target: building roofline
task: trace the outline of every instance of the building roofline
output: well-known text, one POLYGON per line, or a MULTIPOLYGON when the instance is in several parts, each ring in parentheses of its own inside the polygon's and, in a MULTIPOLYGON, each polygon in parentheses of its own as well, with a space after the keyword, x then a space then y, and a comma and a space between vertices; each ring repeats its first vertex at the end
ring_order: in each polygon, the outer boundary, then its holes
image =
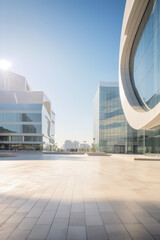
POLYGON ((100 86, 109 87, 118 87, 118 82, 110 82, 100 81, 99 84, 99 88, 100 86))

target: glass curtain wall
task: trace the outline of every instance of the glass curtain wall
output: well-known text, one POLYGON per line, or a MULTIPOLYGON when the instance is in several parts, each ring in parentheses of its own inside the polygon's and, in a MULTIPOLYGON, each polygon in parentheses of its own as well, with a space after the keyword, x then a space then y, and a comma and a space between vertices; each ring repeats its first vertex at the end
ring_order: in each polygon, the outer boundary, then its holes
POLYGON ((131 128, 128 124, 125 118, 121 105, 119 94, 119 90, 118 85, 113 87, 111 86, 103 86, 103 84, 102 83, 99 87, 99 107, 95 107, 99 110, 98 116, 99 114, 99 124, 97 124, 98 128, 99 136, 98 142, 99 146, 98 150, 102 152, 113 153, 137 153, 138 150, 137 145, 137 131, 131 128))
POLYGON ((1 150, 6 149, 24 149, 28 150, 35 149, 39 150, 42 149, 42 115, 41 111, 42 107, 42 104, 0 104, 0 148, 1 150), (29 144, 24 144, 27 143, 29 144))
POLYGON ((130 61, 130 69, 133 87, 135 88, 136 95, 140 102, 142 106, 146 107, 150 109, 154 107, 158 103, 160 99, 160 71, 159 73, 160 65, 160 7, 160 0, 150 0, 147 8, 143 18, 136 35, 132 49, 130 61))
MULTIPOLYGON (((160 99, 160 0, 150 0, 147 7, 144 15, 137 32, 133 45, 131 53, 130 62, 130 71, 132 83, 136 95, 138 100, 141 105, 146 111, 155 107, 159 103, 160 99)), ((156 128, 146 131, 145 130, 145 135, 140 133, 138 135, 138 148, 142 150, 146 153, 160 154, 160 128, 158 125, 156 128)))
POLYGON ((94 98, 93 105, 94 103, 94 127, 93 132, 94 130, 93 139, 93 149, 94 147, 97 152, 99 151, 99 88, 98 88, 94 98))
POLYGON ((0 133, 41 133, 42 131, 42 124, 41 126, 42 118, 41 113, 39 109, 39 104, 37 104, 37 110, 35 105, 33 107, 32 104, 28 104, 28 106, 20 104, 19 108, 17 105, 19 104, 0 104, 3 106, 0 106, 1 111, 0 112, 0 133), (32 109, 36 109, 36 110, 32 110, 32 109))

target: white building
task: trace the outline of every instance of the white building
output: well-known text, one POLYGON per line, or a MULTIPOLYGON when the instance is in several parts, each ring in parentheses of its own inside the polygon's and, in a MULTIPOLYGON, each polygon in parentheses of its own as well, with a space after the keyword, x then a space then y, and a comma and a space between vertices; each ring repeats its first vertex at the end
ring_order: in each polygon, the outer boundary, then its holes
POLYGON ((80 149, 85 149, 86 150, 91 148, 91 146, 90 145, 85 143, 81 143, 80 145, 80 149))
POLYGON ((141 148, 143 153, 160 153, 160 43, 160 1, 144 0, 127 0, 126 3, 123 21, 121 36, 119 58, 119 85, 121 101, 124 113, 129 124, 135 129, 142 130, 145 134, 140 134, 138 143, 141 148))
POLYGON ((40 150, 53 150, 55 131, 55 115, 51 108, 51 103, 47 96, 41 91, 32 91, 27 81, 24 77, 11 72, 0 71, 0 149, 20 149, 27 150, 31 149, 40 150))
POLYGON ((62 148, 66 151, 73 149, 77 149, 78 151, 79 147, 79 142, 77 141, 65 140, 65 141, 62 148))

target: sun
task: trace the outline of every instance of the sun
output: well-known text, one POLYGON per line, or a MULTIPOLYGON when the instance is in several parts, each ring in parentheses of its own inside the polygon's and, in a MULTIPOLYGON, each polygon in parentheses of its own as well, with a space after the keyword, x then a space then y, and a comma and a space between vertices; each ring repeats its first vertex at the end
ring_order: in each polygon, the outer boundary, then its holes
POLYGON ((0 59, 0 69, 4 71, 6 71, 11 67, 11 63, 7 60, 6 59, 2 59, 1 61, 0 59))

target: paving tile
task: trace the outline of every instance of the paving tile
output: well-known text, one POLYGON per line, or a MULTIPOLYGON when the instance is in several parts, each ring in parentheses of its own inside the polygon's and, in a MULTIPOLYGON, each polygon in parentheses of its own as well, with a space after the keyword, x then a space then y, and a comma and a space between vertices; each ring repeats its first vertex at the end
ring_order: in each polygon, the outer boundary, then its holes
POLYGON ((149 215, 148 213, 143 210, 141 211, 135 211, 134 214, 135 216, 138 220, 139 221, 142 223, 146 223, 144 222, 148 223, 146 222, 150 223, 154 223, 153 222, 155 223, 156 222, 154 218, 149 215))
POLYGON ((123 224, 105 224, 105 226, 107 233, 120 233, 127 232, 123 224))
POLYGON ((0 215, 0 225, 1 225, 7 221, 7 219, 9 219, 12 214, 7 214, 3 215, 0 215))
POLYGON ((16 213, 17 208, 8 207, 2 211, 1 215, 12 215, 15 211, 16 213))
POLYGON ((98 215, 99 214, 99 210, 98 209, 97 204, 91 203, 88 203, 84 204, 85 211, 85 215, 98 215))
POLYGON ((21 207, 26 200, 27 199, 18 199, 12 203, 9 207, 13 208, 17 208, 21 207))
POLYGON ((66 240, 68 227, 69 219, 67 218, 55 218, 53 223, 51 227, 47 236, 47 240, 66 240))
POLYGON ((8 207, 8 204, 0 204, 0 212, 1 212, 8 207))
POLYGON ((37 207, 33 207, 26 216, 26 217, 30 218, 34 218, 37 217, 38 218, 40 216, 44 209, 43 207, 39 207, 35 206, 37 207))
POLYGON ((160 240, 160 235, 158 236, 154 236, 155 240, 160 240))
POLYGON ((71 204, 69 204, 61 203, 59 207, 58 206, 58 210, 56 214, 56 218, 69 218, 70 212, 70 210, 71 204))
POLYGON ((102 219, 100 215, 96 214, 98 215, 89 215, 85 216, 86 221, 86 225, 91 226, 96 226, 103 225, 102 219))
POLYGON ((139 239, 139 240, 141 239, 152 240, 154 239, 151 235, 143 226, 144 225, 138 224, 125 224, 125 226, 127 230, 133 239, 139 239))
POLYGON ((114 232, 116 233, 109 233, 108 235, 110 240, 132 240, 132 239, 128 233, 126 232, 119 232, 121 233, 114 232))
POLYGON ((107 234, 105 230, 104 226, 87 226, 87 239, 90 240, 107 240, 108 238, 107 234))
POLYGON ((43 224, 47 225, 51 224, 55 216, 56 212, 52 211, 44 211, 38 219, 37 224, 43 224))
POLYGON ((85 226, 85 217, 84 213, 78 212, 72 212, 70 216, 70 220, 69 225, 72 226, 85 226))
POLYGON ((26 212, 26 213, 30 211, 37 201, 36 199, 30 199, 26 201, 17 211, 18 212, 26 212))
POLYGON ((18 212, 14 213, 8 220, 7 218, 7 223, 19 224, 25 216, 27 214, 23 213, 16 213, 18 212))
POLYGON ((114 210, 111 205, 110 203, 106 202, 98 202, 97 204, 100 212, 114 212, 114 210))
POLYGON ((54 220, 53 225, 57 226, 61 225, 62 226, 68 226, 69 222, 69 218, 57 218, 57 216, 54 220))
POLYGON ((29 235, 28 234, 27 240, 42 240, 46 239, 47 235, 49 231, 50 226, 48 225, 36 225, 32 230, 29 235))
POLYGON ((79 240, 86 240, 86 228, 82 226, 70 226, 68 230, 67 239, 68 240, 76 240, 74 239, 79 240))
POLYGON ((126 209, 126 205, 124 201, 121 201, 118 200, 114 201, 110 201, 110 203, 114 210, 118 213, 123 213, 126 209))
POLYGON ((30 230, 23 230, 25 229, 20 230, 16 229, 9 237, 7 240, 25 240, 29 234, 30 232, 30 230))
POLYGON ((84 212, 84 208, 83 203, 72 203, 71 210, 71 212, 84 212))
POLYGON ((0 239, 5 240, 8 238, 15 229, 16 227, 16 225, 12 224, 8 224, 7 223, 3 224, 0 228, 0 239))
POLYGON ((113 240, 111 239, 116 240, 116 239, 119 240, 131 240, 131 238, 124 226, 123 224, 111 224, 107 225, 106 223, 105 227, 109 237, 109 239, 113 240))
POLYGON ((135 216, 131 213, 129 211, 127 212, 126 212, 118 214, 118 216, 123 223, 139 223, 139 222, 135 216))
POLYGON ((57 212, 56 211, 59 205, 59 201, 53 199, 53 200, 48 203, 45 209, 45 211, 57 212))
POLYGON ((67 233, 68 227, 66 226, 60 225, 56 225, 58 226, 53 225, 50 230, 47 237, 47 240, 66 240, 67 233))
POLYGON ((121 222, 116 213, 112 212, 106 212, 108 213, 104 212, 101 212, 102 219, 105 225, 106 224, 120 224, 121 222))
POLYGON ((147 222, 148 223, 144 223, 145 228, 153 235, 156 236, 156 235, 160 235, 160 224, 158 223, 151 224, 147 222))
POLYGON ((35 224, 37 220, 37 218, 30 218, 27 217, 23 218, 23 219, 17 227, 17 229, 22 231, 23 229, 26 230, 31 230, 35 224))

